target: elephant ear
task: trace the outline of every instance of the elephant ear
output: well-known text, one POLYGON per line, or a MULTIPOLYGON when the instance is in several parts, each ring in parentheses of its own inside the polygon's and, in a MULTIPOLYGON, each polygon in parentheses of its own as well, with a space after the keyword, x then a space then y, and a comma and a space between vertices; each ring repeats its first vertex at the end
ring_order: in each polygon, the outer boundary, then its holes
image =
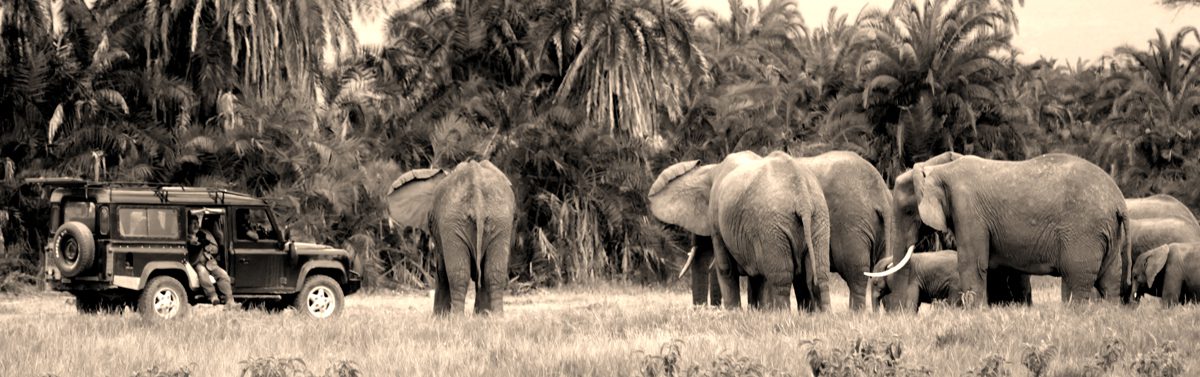
POLYGON ((648 195, 651 213, 661 221, 682 227, 692 233, 703 236, 710 236, 714 233, 715 227, 710 220, 709 211, 709 197, 712 187, 713 174, 716 165, 699 165, 698 159, 674 164, 663 171, 652 185, 648 195))
POLYGON ((1144 269, 1147 287, 1153 287, 1158 279, 1159 275, 1164 268, 1168 258, 1170 249, 1170 245, 1164 245, 1144 253, 1147 254, 1139 257, 1146 257, 1144 269))
POLYGON ((402 227, 412 227, 428 231, 429 215, 433 207, 434 197, 438 185, 447 175, 442 169, 429 169, 418 169, 406 172, 393 182, 387 198, 389 214, 392 220, 402 227))
POLYGON ((948 202, 944 185, 939 176, 927 166, 922 166, 913 171, 914 190, 919 201, 918 209, 921 220, 930 227, 945 233, 950 233, 947 218, 948 202))

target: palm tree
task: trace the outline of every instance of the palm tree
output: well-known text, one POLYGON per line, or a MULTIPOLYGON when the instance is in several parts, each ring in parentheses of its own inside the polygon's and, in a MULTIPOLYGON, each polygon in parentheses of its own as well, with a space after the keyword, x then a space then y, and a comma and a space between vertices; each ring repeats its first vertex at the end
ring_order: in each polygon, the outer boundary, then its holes
POLYGON ((1122 158, 1112 162, 1122 167, 1130 167, 1147 175, 1155 175, 1170 179, 1182 178, 1185 163, 1195 160, 1200 150, 1200 54, 1186 46, 1186 38, 1190 35, 1200 42, 1200 35, 1194 27, 1184 27, 1169 38, 1159 29, 1157 39, 1151 39, 1145 51, 1126 46, 1116 49, 1119 56, 1128 59, 1131 69, 1119 71, 1106 81, 1099 93, 1115 95, 1109 120, 1124 151, 1122 158))
POLYGON ((996 111, 999 101, 998 85, 1007 69, 999 57, 1009 55, 1014 21, 1010 9, 987 0, 926 0, 922 7, 910 0, 897 0, 889 11, 868 10, 861 23, 868 38, 858 65, 858 78, 863 85, 862 102, 878 130, 892 138, 890 145, 894 158, 888 170, 894 173, 915 162, 943 150, 957 150, 972 153, 981 136, 977 121, 984 112, 996 111))
POLYGON ((560 105, 579 104, 599 126, 610 133, 621 131, 640 137, 653 137, 659 133, 659 114, 665 114, 668 121, 675 122, 681 118, 691 79, 706 72, 707 62, 691 37, 692 19, 679 0, 604 0, 592 2, 573 2, 574 6, 555 8, 548 3, 533 39, 537 70, 551 72, 555 83, 553 102, 560 105))

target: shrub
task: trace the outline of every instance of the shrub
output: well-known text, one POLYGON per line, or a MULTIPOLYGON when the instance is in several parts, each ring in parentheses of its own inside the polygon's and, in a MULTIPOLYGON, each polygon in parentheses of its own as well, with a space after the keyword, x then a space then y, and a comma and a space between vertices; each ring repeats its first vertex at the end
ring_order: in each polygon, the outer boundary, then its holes
POLYGON ((900 360, 903 349, 901 342, 897 341, 887 343, 855 339, 850 348, 844 349, 836 348, 821 350, 814 348, 808 352, 808 357, 813 376, 846 377, 867 375, 872 376, 930 376, 931 371, 923 367, 914 368, 902 365, 900 360))
POLYGON ((1159 346, 1144 354, 1140 352, 1136 357, 1131 367, 1139 376, 1150 377, 1172 377, 1184 375, 1184 367, 1177 353, 1176 347, 1172 341, 1159 346))

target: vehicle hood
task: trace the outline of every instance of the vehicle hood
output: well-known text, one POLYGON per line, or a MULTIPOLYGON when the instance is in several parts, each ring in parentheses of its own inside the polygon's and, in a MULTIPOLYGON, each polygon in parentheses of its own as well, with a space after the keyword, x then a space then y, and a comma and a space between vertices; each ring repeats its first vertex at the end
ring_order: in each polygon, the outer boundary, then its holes
POLYGON ((302 242, 294 242, 294 246, 297 254, 304 255, 320 255, 343 256, 348 256, 349 254, 346 250, 332 247, 327 245, 314 243, 302 242))

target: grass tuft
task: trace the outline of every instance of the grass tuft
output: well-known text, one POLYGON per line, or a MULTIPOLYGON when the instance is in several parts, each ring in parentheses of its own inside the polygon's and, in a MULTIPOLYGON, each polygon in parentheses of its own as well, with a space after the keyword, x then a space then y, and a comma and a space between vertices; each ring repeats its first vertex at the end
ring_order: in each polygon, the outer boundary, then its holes
POLYGON ((1185 371, 1173 341, 1167 342, 1145 353, 1140 353, 1136 356, 1131 368, 1136 372, 1138 376, 1147 377, 1174 377, 1183 375, 1185 371))

